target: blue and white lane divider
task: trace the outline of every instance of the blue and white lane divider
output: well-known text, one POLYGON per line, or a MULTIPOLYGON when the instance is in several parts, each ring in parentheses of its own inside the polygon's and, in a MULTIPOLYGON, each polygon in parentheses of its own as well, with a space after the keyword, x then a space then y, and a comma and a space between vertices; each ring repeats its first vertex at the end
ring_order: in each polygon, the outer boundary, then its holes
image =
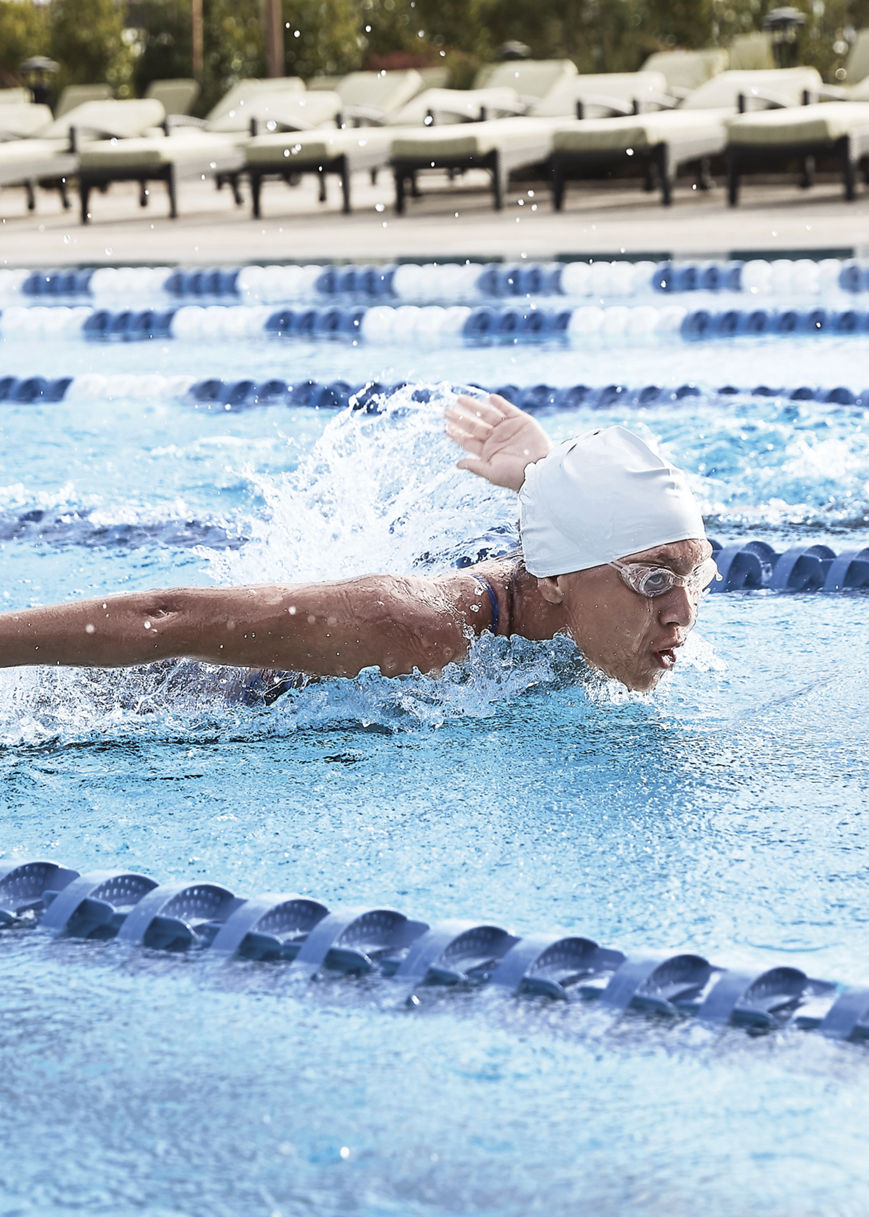
POLYGON ((599 307, 595 305, 561 308, 526 306, 407 305, 266 307, 242 305, 187 305, 166 309, 113 309, 83 306, 9 306, 0 311, 0 338, 19 341, 74 340, 106 342, 180 341, 221 342, 244 340, 328 340, 373 346, 413 343, 430 348, 461 343, 468 346, 554 343, 574 347, 658 344, 663 340, 713 341, 740 338, 827 336, 854 337, 869 335, 869 308, 771 308, 687 309, 679 304, 599 307))
POLYGON ((251 303, 337 302, 366 301, 421 303, 449 301, 470 304, 502 298, 561 297, 572 299, 618 298, 699 292, 784 297, 824 297, 837 292, 857 294, 869 291, 869 260, 803 259, 708 261, 666 261, 588 260, 568 262, 466 263, 407 263, 174 268, 169 266, 26 270, 0 269, 0 303, 80 299, 85 300, 163 302, 207 299, 251 303))
MULTIPOLYGON (((0 376, 0 403, 29 404, 123 399, 176 401, 228 411, 267 406, 339 409, 348 407, 375 412, 382 408, 385 400, 408 388, 407 382, 352 384, 343 380, 322 382, 310 379, 294 382, 276 378, 261 380, 245 378, 223 380, 217 377, 200 378, 188 375, 82 373, 78 375, 52 378, 37 374, 21 376, 0 376)), ((689 382, 676 385, 649 384, 633 386, 615 382, 602 385, 575 384, 563 388, 541 383, 528 386, 505 384, 492 389, 530 413, 545 409, 641 409, 670 404, 769 398, 787 401, 869 408, 869 387, 858 391, 843 385, 828 386, 806 385, 791 387, 762 384, 740 387, 729 384, 716 387, 689 382)), ((434 389, 419 385, 411 392, 415 401, 430 401, 434 389)))
POLYGON ((710 590, 716 592, 767 590, 775 592, 818 592, 869 591, 869 546, 836 551, 824 544, 798 544, 779 551, 767 542, 759 540, 742 540, 723 545, 715 539, 710 539, 721 579, 712 584, 710 590))
POLYGON ((0 939, 36 929, 56 937, 92 940, 104 949, 113 941, 127 948, 202 955, 214 961, 241 958, 282 967, 303 982, 322 976, 383 978, 398 1004, 413 1010, 434 994, 485 988, 509 1000, 536 998, 560 1002, 566 1007, 592 1003, 617 1018, 630 1013, 680 1020, 693 1018, 711 1028, 740 1027, 754 1033, 796 1028, 855 1043, 869 1040, 869 989, 817 979, 788 964, 748 972, 730 969, 695 953, 630 955, 583 936, 546 933, 521 936, 498 924, 455 919, 429 924, 389 907, 341 906, 331 909, 317 899, 292 893, 272 893, 252 898, 238 895, 218 882, 181 880, 165 884, 138 872, 106 869, 82 873, 50 861, 3 862, 0 869, 0 939))

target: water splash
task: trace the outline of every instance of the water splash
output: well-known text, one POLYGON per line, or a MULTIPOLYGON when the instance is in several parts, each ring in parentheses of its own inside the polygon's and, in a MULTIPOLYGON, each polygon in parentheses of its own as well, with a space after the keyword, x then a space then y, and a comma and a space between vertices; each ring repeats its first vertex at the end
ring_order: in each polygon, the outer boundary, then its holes
POLYGON ((515 541, 516 497, 455 468, 459 451, 443 434, 443 409, 459 390, 444 384, 429 389, 426 402, 415 399, 419 392, 409 385, 377 399, 378 413, 344 410, 327 425, 310 455, 293 472, 277 477, 263 477, 253 470, 246 472, 265 500, 267 513, 254 524, 251 539, 234 554, 202 552, 218 582, 311 581, 376 572, 403 573, 421 565, 446 570, 462 555, 475 556, 480 548, 500 541, 502 551, 515 541))
MULTIPOLYGON (((229 548, 222 537, 195 548, 212 578, 226 584, 315 581, 378 571, 400 573, 415 569, 446 570, 475 559, 485 552, 505 552, 517 543, 515 496, 455 468, 458 451, 443 432, 443 409, 458 390, 444 383, 422 392, 409 386, 380 396, 374 411, 349 408, 332 419, 309 454, 290 472, 277 475, 247 470, 267 508, 229 548)), ((34 669, 0 674, 0 742, 34 744, 132 734, 168 736, 256 734, 347 724, 393 731, 438 726, 449 720, 490 717, 507 701, 580 689, 574 721, 582 719, 584 708, 641 704, 645 701, 588 669, 573 643, 563 636, 542 644, 485 635, 473 642, 468 658, 437 677, 417 674, 388 680, 373 668, 350 680, 319 681, 289 692, 261 713, 241 705, 242 672, 183 661, 118 671, 34 669)), ((695 637, 684 651, 684 666, 705 672, 721 667, 711 647, 695 637)))

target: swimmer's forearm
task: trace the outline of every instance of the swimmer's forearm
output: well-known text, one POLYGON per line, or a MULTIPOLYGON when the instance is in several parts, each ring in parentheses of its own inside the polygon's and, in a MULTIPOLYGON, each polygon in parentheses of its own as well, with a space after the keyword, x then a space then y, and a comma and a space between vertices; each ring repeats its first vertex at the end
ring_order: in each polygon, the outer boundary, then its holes
POLYGON ((149 662, 172 656, 182 645, 176 625, 180 614, 190 615, 190 591, 156 593, 133 593, 17 611, 0 615, 0 667, 39 665, 115 667, 149 662))
POLYGON ((183 657, 232 666, 288 668, 318 675, 354 675, 363 667, 376 665, 389 675, 410 671, 417 665, 427 671, 457 657, 462 647, 461 631, 434 629, 428 638, 403 629, 402 614, 396 615, 390 580, 369 579, 329 585, 244 587, 225 589, 188 589, 126 594, 0 615, 0 667, 35 665, 119 667, 183 657))

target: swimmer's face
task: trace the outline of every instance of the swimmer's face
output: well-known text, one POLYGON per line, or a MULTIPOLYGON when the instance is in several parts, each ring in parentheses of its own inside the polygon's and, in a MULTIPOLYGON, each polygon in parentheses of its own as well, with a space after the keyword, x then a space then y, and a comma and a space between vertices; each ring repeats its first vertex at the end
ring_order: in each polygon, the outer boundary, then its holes
MULTIPOLYGON (((566 629, 590 664, 634 691, 648 691, 676 664, 678 651, 696 622, 699 594, 688 587, 676 585, 663 594, 651 598, 629 588, 618 569, 609 564, 540 581, 540 590, 546 599, 562 605, 566 629)), ((712 554, 707 540, 693 539, 664 545, 626 556, 620 561, 666 568, 678 575, 689 576, 712 554)))

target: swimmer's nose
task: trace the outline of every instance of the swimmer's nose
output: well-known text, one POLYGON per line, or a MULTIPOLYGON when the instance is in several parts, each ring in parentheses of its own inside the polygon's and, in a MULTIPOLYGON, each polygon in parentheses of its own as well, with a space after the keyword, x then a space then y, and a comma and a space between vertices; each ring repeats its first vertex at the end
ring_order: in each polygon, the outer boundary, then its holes
POLYGON ((659 612, 659 619, 663 625, 674 625, 684 628, 690 628, 696 619, 697 601, 688 588, 684 586, 675 586, 665 595, 660 598, 662 602, 659 612))

